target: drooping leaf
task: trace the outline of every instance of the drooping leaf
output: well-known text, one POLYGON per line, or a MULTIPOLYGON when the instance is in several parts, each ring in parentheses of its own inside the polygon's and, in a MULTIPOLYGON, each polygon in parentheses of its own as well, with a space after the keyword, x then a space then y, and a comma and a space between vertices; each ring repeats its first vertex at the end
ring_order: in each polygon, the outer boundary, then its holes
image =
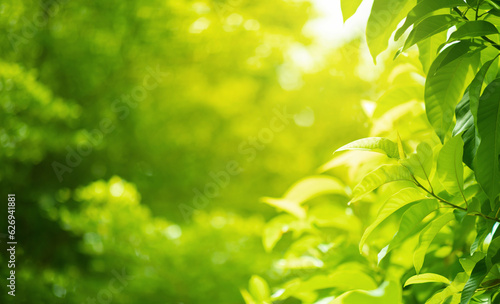
POLYGON ((416 272, 419 273, 423 265, 423 264, 427 250, 434 238, 441 229, 452 220, 455 218, 453 212, 449 212, 442 215, 436 219, 432 221, 424 228, 420 234, 418 244, 414 254, 413 260, 416 272))
POLYGON ((482 188, 489 197, 492 208, 496 197, 500 191, 500 169, 499 165, 500 143, 500 79, 496 79, 486 87, 484 92, 479 101, 477 124, 477 131, 480 142, 478 147, 474 164, 476 177, 482 188))
POLYGON ((445 277, 441 275, 432 273, 424 273, 426 274, 421 274, 410 277, 405 283, 403 287, 405 287, 409 285, 433 282, 448 284, 448 285, 452 282, 445 277))
POLYGON ((358 304, 362 303, 379 304, 400 304, 402 296, 401 287, 398 283, 391 281, 389 282, 384 282, 380 287, 376 289, 371 291, 357 290, 349 291, 341 295, 329 303, 331 304, 358 304))
POLYGON ((410 33, 407 39, 404 44, 403 51, 407 49, 415 44, 428 38, 434 35, 444 31, 457 24, 458 23, 458 19, 451 15, 434 15, 436 16, 431 16, 425 19, 415 26, 415 27, 410 33))
POLYGON ((359 150, 376 152, 385 154, 391 158, 399 158, 398 153, 398 149, 397 144, 388 139, 380 137, 368 137, 370 138, 365 138, 357 140, 341 147, 334 152, 338 152, 348 150, 359 150))
POLYGON ((396 28, 398 24, 407 14, 415 4, 415 0, 397 0, 391 1, 391 5, 388 5, 386 0, 374 0, 369 18, 367 24, 366 34, 367 42, 371 55, 375 62, 378 54, 379 54, 387 48, 389 39, 391 35, 396 28))
POLYGON ((404 32, 412 25, 419 22, 433 12, 440 9, 445 8, 458 7, 467 5, 461 0, 423 0, 418 3, 408 14, 404 23, 395 33, 395 40, 399 39, 404 32))
POLYGON ((425 86, 425 100, 427 117, 442 142, 443 142, 453 120, 455 107, 462 97, 465 91, 467 85, 472 78, 479 60, 478 53, 473 52, 472 54, 463 53, 468 50, 470 43, 463 44, 459 43, 455 46, 452 46, 448 52, 443 52, 445 56, 438 56, 430 69, 428 77, 425 86))
POLYGON ((390 243, 388 248, 388 252, 397 247, 402 243, 407 240, 407 238, 418 226, 423 220, 426 216, 439 209, 439 204, 436 199, 425 199, 420 202, 412 206, 406 210, 401 219, 398 231, 390 243))
POLYGON ((411 204, 426 198, 426 196, 423 192, 416 188, 406 188, 401 190, 389 198, 381 208, 378 215, 376 219, 365 231, 360 241, 359 245, 360 251, 361 251, 366 241, 372 232, 384 221, 391 215, 406 205, 411 204))
POLYGON ((462 160, 463 154, 463 141, 460 135, 456 135, 446 142, 439 154, 437 164, 437 172, 440 182, 447 191, 452 194, 463 193, 463 172, 464 172, 462 160))
POLYGON ((363 0, 342 0, 341 3, 341 9, 344 23, 347 19, 348 19, 355 13, 362 1, 363 0))
POLYGON ((497 34, 499 33, 497 29, 494 25, 487 21, 481 20, 477 20, 475 21, 469 21, 461 26, 454 32, 450 36, 449 41, 465 39, 468 39, 476 37, 489 35, 493 34, 497 34))
POLYGON ((472 271, 471 275, 464 288, 462 292, 460 304, 467 304, 473 296, 475 292, 479 286, 486 276, 488 272, 485 259, 482 259, 477 263, 472 271))
POLYGON ((404 167, 400 165, 383 165, 371 172, 363 178, 361 182, 354 188, 353 193, 353 197, 351 202, 359 201, 363 196, 372 191, 383 185, 391 182, 400 181, 413 181, 410 172, 404 167))

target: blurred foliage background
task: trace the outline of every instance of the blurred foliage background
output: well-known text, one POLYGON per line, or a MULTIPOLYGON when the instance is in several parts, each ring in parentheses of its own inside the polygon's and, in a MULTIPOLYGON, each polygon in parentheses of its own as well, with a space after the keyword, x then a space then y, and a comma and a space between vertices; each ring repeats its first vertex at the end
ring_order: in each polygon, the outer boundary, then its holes
MULTIPOLYGON (((273 272, 271 265, 281 254, 279 248, 270 254, 265 252, 261 237, 265 222, 273 217, 275 210, 259 201, 262 196, 280 196, 289 185, 304 176, 313 174, 342 144, 368 135, 370 126, 361 101, 377 99, 384 84, 378 77, 389 69, 371 64, 354 21, 346 38, 336 40, 321 31, 330 26, 342 30, 340 7, 336 1, 327 5, 338 19, 334 23, 319 25, 326 1, 248 1, 244 0, 180 1, 112 1, 97 2, 54 0, 28 1, 7 0, 0 4, 0 141, 0 183, 3 196, 15 192, 17 199, 17 291, 15 300, 19 303, 87 303, 90 298, 105 303, 242 303, 240 289, 245 287, 251 274, 259 274, 271 282, 282 280, 281 274, 273 272)), ((2 302, 12 300, 2 283, 2 302)), ((2 276, 7 274, 6 262, 1 255, 2 276)), ((6 207, 1 210, 1 218, 6 218, 6 207)), ((2 220, 2 232, 6 232, 6 222, 2 220)))

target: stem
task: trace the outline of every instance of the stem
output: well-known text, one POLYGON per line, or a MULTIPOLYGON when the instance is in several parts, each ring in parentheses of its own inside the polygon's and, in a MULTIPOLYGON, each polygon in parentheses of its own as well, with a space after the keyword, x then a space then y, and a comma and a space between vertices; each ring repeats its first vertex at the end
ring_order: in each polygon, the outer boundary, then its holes
MULTIPOLYGON (((420 188, 422 189, 440 202, 450 206, 453 208, 458 209, 464 211, 468 211, 468 209, 454 204, 440 197, 431 191, 430 191, 418 182, 412 175, 414 183, 420 188)), ((483 218, 491 220, 498 222, 500 222, 500 219, 496 217, 491 217, 487 215, 480 213, 468 213, 467 215, 483 217, 483 218)))
POLYGON ((467 211, 467 208, 466 208, 459 206, 447 201, 444 199, 438 196, 432 191, 430 191, 422 185, 412 176, 415 184, 426 192, 435 198, 439 201, 448 205, 456 209, 461 209, 459 210, 467 211))

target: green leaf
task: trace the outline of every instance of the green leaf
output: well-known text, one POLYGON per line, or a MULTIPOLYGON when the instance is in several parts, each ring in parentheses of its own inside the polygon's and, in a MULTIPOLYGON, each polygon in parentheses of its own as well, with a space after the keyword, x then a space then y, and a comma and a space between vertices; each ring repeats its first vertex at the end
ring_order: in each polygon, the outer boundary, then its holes
POLYGON ((410 277, 405 283, 403 287, 405 287, 409 285, 433 282, 444 283, 449 285, 452 282, 445 277, 441 275, 432 273, 424 273, 426 274, 421 274, 410 277))
POLYGON ((463 141, 460 135, 457 135, 453 137, 442 147, 438 157, 437 166, 437 173, 440 181, 444 188, 451 194, 463 193, 463 165, 462 161, 463 153, 463 141))
POLYGON ((415 44, 434 35, 444 31, 457 24, 458 23, 458 19, 451 15, 437 15, 435 16, 431 16, 425 19, 421 22, 415 26, 415 27, 410 33, 407 39, 404 44, 403 51, 415 44))
POLYGON ((400 136, 398 132, 397 137, 397 144, 399 157, 400 159, 404 159, 406 158, 406 154, 404 150, 403 144, 400 136))
MULTIPOLYGON (((494 223, 495 222, 482 218, 478 218, 477 221, 476 225, 476 229, 477 235, 472 245, 470 250, 471 254, 473 254, 477 251, 482 249, 483 243, 487 236, 492 230, 494 223)), ((469 210, 470 208, 472 213, 473 212, 477 210, 477 206, 473 206, 477 203, 475 202, 480 203, 480 202, 477 198, 473 198, 472 202, 469 206, 469 210)), ((479 212, 481 211, 479 205, 479 212)))
POLYGON ((257 304, 255 300, 252 297, 248 291, 244 289, 240 289, 240 292, 245 302, 245 304, 257 304))
POLYGON ((500 190, 500 169, 499 165, 500 143, 500 79, 496 79, 487 86, 479 101, 478 111, 477 128, 478 135, 480 142, 478 147, 474 164, 476 177, 482 188, 488 196, 492 205, 492 209, 494 208, 493 204, 500 190))
POLYGON ((342 0, 341 3, 341 8, 343 19, 344 22, 354 14, 358 8, 362 1, 363 0, 342 0))
POLYGON ((470 88, 465 93, 462 99, 456 107, 455 111, 456 117, 456 124, 451 135, 455 136, 461 134, 464 143, 463 154, 463 161, 469 168, 473 169, 473 160, 475 156, 477 148, 478 141, 476 129, 474 123, 474 118, 471 112, 470 107, 470 100, 469 96, 470 88))
POLYGON ((385 220, 391 215, 406 205, 411 204, 426 198, 425 194, 417 188, 406 188, 401 190, 389 198, 381 208, 378 214, 376 219, 365 231, 360 241, 359 246, 360 252, 371 233, 385 220))
POLYGON ((469 90, 470 106, 470 110, 473 116, 477 127, 477 114, 480 96, 482 92, 482 88, 487 74, 490 68, 497 59, 496 56, 495 58, 485 63, 481 68, 474 78, 470 85, 469 90))
POLYGON ((425 101, 427 117, 442 142, 444 142, 444 139, 453 121, 455 107, 462 97, 468 84, 474 73, 479 59, 478 53, 466 54, 470 44, 467 43, 463 44, 459 43, 449 48, 450 50, 437 57, 430 69, 428 77, 425 86, 425 101))
POLYGON ((338 270, 328 275, 317 275, 300 284, 290 295, 308 291, 312 291, 320 289, 331 288, 336 288, 342 290, 351 290, 355 289, 372 290, 378 287, 373 278, 372 278, 362 271, 356 269, 338 270))
POLYGON ((488 272, 485 259, 481 259, 475 266, 468 281, 467 282, 462 292, 461 300, 460 304, 467 304, 473 296, 476 290, 479 286, 486 276, 488 272))
POLYGON ((262 237, 264 247, 268 252, 272 250, 277 242, 281 239, 282 235, 288 231, 288 226, 296 220, 295 217, 288 214, 282 214, 277 216, 271 220, 265 225, 262 237))
POLYGON ((489 22, 482 20, 475 21, 469 21, 461 26, 454 32, 450 36, 449 41, 468 39, 476 37, 489 35, 493 34, 497 34, 499 33, 497 29, 494 25, 489 22))
POLYGON ((444 31, 417 43, 419 51, 419 60, 421 63, 425 74, 427 74, 431 65, 436 58, 438 54, 438 49, 442 42, 447 40, 447 33, 444 31))
POLYGON ((395 33, 395 40, 398 40, 407 29, 413 24, 417 23, 435 11, 444 8, 458 7, 467 5, 461 0, 423 0, 418 3, 408 14, 404 23, 395 33))
POLYGON ((423 220, 426 217, 433 212, 439 209, 439 204, 436 199, 425 199, 420 202, 412 206, 405 211, 401 219, 398 231, 390 243, 387 252, 390 252, 394 248, 398 247, 402 243, 407 240, 408 236, 414 231, 423 220))
POLYGON ((249 285, 249 289, 250 293, 253 297, 255 299, 260 303, 268 300, 270 296, 270 294, 269 287, 267 283, 262 277, 255 275, 253 275, 250 280, 249 285))
POLYGON ((433 153, 432 148, 427 143, 423 142, 418 145, 415 153, 411 154, 408 158, 401 160, 401 164, 408 168, 411 171, 413 175, 417 176, 425 180, 428 180, 432 169, 433 153))
POLYGON ((305 210, 300 205, 306 201, 318 196, 325 194, 337 194, 346 195, 346 189, 344 184, 334 177, 319 175, 321 176, 314 176, 305 178, 292 185, 290 188, 282 198, 272 198, 266 197, 262 198, 262 201, 268 204, 294 215, 299 218, 305 218, 305 210))
POLYGON ((371 291, 357 290, 347 292, 334 299, 330 304, 358 304, 362 303, 379 304, 400 304, 402 300, 402 296, 401 287, 398 283, 392 281, 390 282, 385 282, 377 289, 371 291))
POLYGON ((398 149, 397 144, 388 139, 379 137, 370 137, 368 138, 360 139, 343 146, 334 152, 338 152, 348 150, 356 150, 369 151, 381 153, 385 154, 389 157, 399 159, 398 153, 398 149))
POLYGON ((358 185, 354 188, 353 193, 353 198, 350 203, 360 200, 366 194, 371 192, 381 186, 388 183, 398 181, 412 181, 411 175, 407 168, 400 165, 383 165, 371 172, 366 175, 358 185))
POLYGON ((398 24, 406 15, 414 5, 415 1, 411 0, 392 0, 389 6, 386 0, 374 0, 369 18, 368 17, 366 32, 367 43, 374 62, 376 62, 376 56, 386 49, 391 35, 396 28, 398 24))
POLYGON ((419 273, 423 265, 423 264, 427 250, 434 238, 441 229, 449 222, 455 218, 453 212, 449 212, 442 215, 436 219, 432 221, 424 228, 420 234, 418 244, 414 254, 413 260, 416 272, 419 273))

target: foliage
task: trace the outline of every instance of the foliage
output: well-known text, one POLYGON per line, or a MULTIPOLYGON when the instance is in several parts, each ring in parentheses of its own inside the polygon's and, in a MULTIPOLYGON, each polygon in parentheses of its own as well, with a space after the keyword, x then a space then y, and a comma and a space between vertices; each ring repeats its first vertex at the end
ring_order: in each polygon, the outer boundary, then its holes
MULTIPOLYGON (((266 252, 260 241, 266 219, 274 213, 273 209, 257 201, 264 194, 277 195, 281 189, 301 176, 311 173, 331 151, 322 141, 344 142, 367 135, 362 108, 356 101, 367 96, 373 87, 360 72, 359 40, 355 39, 342 49, 320 48, 315 38, 304 34, 302 28, 318 14, 308 1, 156 1, 113 1, 98 2, 53 0, 23 1, 5 0, 0 5, 0 162, 0 194, 15 193, 19 202, 17 214, 18 260, 17 294, 15 300, 8 296, 6 284, 0 286, 0 303, 85 303, 109 292, 108 285, 122 269, 134 277, 120 293, 113 293, 112 303, 237 303, 242 301, 240 292, 253 272, 273 284, 278 284, 266 273, 275 254, 266 252), (276 111, 287 114, 285 123, 268 142, 255 141, 276 117, 276 111), (204 191, 206 186, 217 181, 223 186, 206 205, 196 201, 197 190, 204 191), (226 184, 221 181, 222 172, 232 160, 237 162, 243 170, 226 184), (313 63, 297 64, 297 53, 300 57, 306 53, 313 63), (329 132, 342 126, 350 132, 329 132), (140 94, 145 86, 149 87, 143 99, 140 94)), ((1 276, 7 272, 5 257, 6 208, 0 208, 1 276)))
MULTIPOLYGON (((381 91, 375 108, 368 111, 371 116, 371 137, 358 140, 337 149, 332 160, 321 168, 324 178, 334 178, 346 192, 323 193, 321 187, 302 188, 298 182, 287 193, 302 191, 301 195, 309 200, 300 203, 300 216, 290 209, 294 202, 281 199, 279 206, 270 199, 264 200, 290 215, 280 215, 269 221, 263 235, 264 245, 282 253, 282 258, 274 263, 274 267, 283 271, 282 282, 267 299, 259 301, 252 290, 243 292, 247 303, 252 303, 252 299, 261 303, 422 303, 496 303, 500 301, 499 219, 500 167, 500 90, 498 72, 500 9, 498 1, 456 1, 452 0, 392 1, 374 0, 367 26, 366 39, 374 60, 386 48, 393 31, 401 48, 396 52, 396 64, 385 91, 381 91), (408 65, 408 59, 415 56, 412 47, 418 45, 420 64, 408 65), (408 92, 405 99, 401 98, 403 89, 408 92), (351 275, 336 276, 343 271, 351 275), (425 83, 418 81, 425 75, 425 83), (414 85, 415 91, 406 90, 414 85), (357 284, 366 280, 370 284, 357 284)), ((355 11, 352 1, 343 0, 341 5, 347 18, 355 11)))

